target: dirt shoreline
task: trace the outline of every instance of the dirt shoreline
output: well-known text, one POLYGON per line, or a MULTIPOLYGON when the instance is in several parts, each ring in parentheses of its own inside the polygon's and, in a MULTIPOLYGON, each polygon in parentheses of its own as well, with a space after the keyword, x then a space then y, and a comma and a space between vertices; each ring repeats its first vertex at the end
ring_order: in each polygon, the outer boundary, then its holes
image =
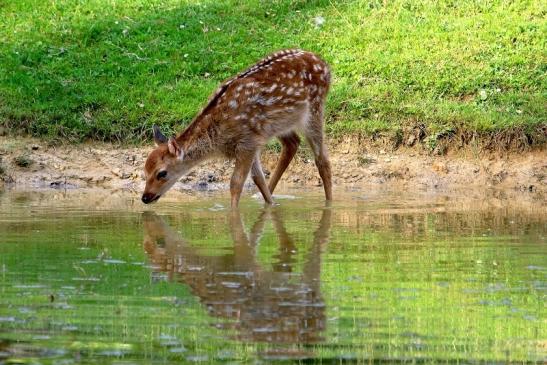
MULTIPOLYGON (((500 153, 474 150, 468 147, 438 155, 418 146, 393 148, 381 143, 369 143, 358 138, 351 137, 328 141, 333 170, 335 188, 346 188, 389 185, 404 188, 418 188, 446 190, 476 187, 514 190, 541 195, 542 199, 547 192, 547 151, 542 147, 525 151, 500 153)), ((97 142, 74 145, 53 145, 41 140, 28 138, 0 137, 0 186, 29 189, 58 188, 85 188, 126 189, 141 192, 143 187, 142 168, 145 159, 153 145, 131 147, 97 142)), ((226 189, 233 166, 231 161, 216 161, 212 160, 197 168, 175 185, 174 189, 182 191, 195 190, 201 191, 226 189)), ((308 147, 303 147, 281 180, 285 186, 322 188, 320 180, 308 147)), ((265 150, 261 156, 267 176, 274 169, 279 153, 273 150, 265 150)))

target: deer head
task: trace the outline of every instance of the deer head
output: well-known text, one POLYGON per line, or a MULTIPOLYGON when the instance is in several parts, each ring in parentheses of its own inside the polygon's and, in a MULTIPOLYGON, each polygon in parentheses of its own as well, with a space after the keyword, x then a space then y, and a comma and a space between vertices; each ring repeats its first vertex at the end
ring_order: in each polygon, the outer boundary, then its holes
POLYGON ((183 174, 185 169, 183 165, 184 157, 184 151, 175 137, 167 138, 160 130, 158 126, 153 125, 153 134, 156 147, 149 155, 146 161, 144 169, 146 184, 142 197, 142 201, 147 204, 157 201, 183 174))

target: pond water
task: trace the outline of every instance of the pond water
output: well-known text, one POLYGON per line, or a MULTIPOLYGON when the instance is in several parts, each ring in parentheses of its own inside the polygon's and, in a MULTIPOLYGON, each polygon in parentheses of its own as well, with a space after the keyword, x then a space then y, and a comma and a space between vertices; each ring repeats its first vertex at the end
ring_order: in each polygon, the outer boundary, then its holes
POLYGON ((335 203, 326 207, 321 194, 294 191, 278 200, 280 205, 268 208, 247 195, 238 213, 227 209, 229 194, 188 196, 144 207, 137 194, 86 191, 30 193, 9 191, 0 193, 0 363, 68 364, 73 363, 123 364, 200 362, 207 363, 370 363, 374 362, 469 363, 544 362, 547 358, 547 334, 545 302, 547 291, 547 213, 541 201, 506 198, 482 193, 449 194, 418 192, 355 191, 338 194, 335 203))

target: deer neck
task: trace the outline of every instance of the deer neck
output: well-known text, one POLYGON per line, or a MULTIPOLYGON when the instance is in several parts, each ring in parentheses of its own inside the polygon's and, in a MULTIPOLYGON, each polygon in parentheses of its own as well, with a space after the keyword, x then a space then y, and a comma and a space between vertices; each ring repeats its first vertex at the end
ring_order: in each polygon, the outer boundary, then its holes
POLYGON ((215 149, 214 140, 215 130, 213 121, 210 115, 203 116, 201 115, 192 122, 180 135, 176 137, 177 143, 181 146, 184 153, 184 159, 191 167, 201 161, 206 159, 212 155, 215 149))

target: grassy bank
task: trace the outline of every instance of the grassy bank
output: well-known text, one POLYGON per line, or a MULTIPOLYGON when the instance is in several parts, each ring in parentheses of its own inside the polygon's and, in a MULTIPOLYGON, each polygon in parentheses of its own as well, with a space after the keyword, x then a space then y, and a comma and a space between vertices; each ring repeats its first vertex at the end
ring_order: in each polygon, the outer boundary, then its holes
POLYGON ((251 64, 269 52, 285 47, 298 47, 318 52, 331 64, 334 72, 334 85, 328 102, 327 129, 329 134, 395 132, 418 125, 432 136, 461 132, 492 134, 516 130, 539 136, 547 121, 545 43, 547 6, 538 1, 402 1, 226 1, 140 0, 120 1, 92 0, 84 2, 73 0, 54 1, 16 0, 0 3, 0 123, 9 132, 82 140, 88 138, 103 140, 139 140, 147 137, 153 122, 178 131, 190 121, 219 82, 251 64))

